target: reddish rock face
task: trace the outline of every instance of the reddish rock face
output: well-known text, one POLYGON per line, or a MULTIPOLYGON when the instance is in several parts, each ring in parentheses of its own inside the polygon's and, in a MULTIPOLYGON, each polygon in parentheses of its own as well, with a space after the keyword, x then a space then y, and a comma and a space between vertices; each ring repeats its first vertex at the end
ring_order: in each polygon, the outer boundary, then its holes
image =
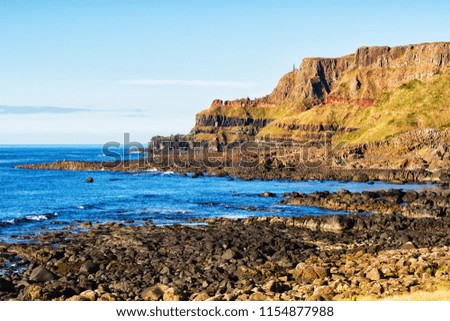
POLYGON ((371 99, 363 99, 365 98, 359 99, 349 99, 347 98, 334 96, 330 95, 325 100, 324 104, 327 105, 357 105, 363 107, 369 107, 373 105, 377 102, 377 100, 371 99))

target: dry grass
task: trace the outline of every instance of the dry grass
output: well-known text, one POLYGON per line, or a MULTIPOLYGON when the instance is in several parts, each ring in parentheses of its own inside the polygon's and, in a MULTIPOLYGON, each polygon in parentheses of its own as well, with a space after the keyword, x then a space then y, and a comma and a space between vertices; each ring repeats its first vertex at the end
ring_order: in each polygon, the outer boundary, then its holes
POLYGON ((450 282, 447 282, 434 287, 428 290, 423 290, 397 295, 384 297, 380 298, 375 296, 364 296, 353 298, 357 301, 373 301, 377 300, 390 301, 450 301, 450 282))

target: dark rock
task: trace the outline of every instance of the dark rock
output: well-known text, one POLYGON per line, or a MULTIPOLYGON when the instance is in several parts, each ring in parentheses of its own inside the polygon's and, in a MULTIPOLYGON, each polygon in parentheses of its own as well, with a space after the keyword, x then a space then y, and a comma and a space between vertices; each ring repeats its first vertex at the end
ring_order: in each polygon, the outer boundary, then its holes
POLYGON ((40 282, 42 283, 45 282, 52 280, 56 279, 55 278, 54 274, 42 266, 37 266, 39 267, 34 268, 31 273, 30 278, 31 281, 40 282))
POLYGON ((13 283, 9 280, 6 279, 2 277, 0 277, 0 292, 9 292, 11 293, 16 291, 16 290, 13 283))
POLYGON ((355 182, 367 182, 369 180, 368 176, 364 174, 359 174, 361 175, 357 175, 353 176, 352 180, 355 182))
POLYGON ((145 289, 144 290, 141 295, 141 296, 143 300, 152 301, 157 301, 162 299, 164 295, 168 288, 168 286, 161 284, 159 284, 145 289))
POLYGON ((404 196, 403 194, 402 200, 405 202, 410 203, 416 200, 419 196, 417 192, 415 191, 407 191, 404 196))
POLYGON ((409 241, 405 243, 402 247, 402 249, 408 250, 417 249, 417 247, 413 242, 409 241))
POLYGON ((79 273, 82 274, 92 274, 96 273, 99 269, 99 265, 89 260, 82 264, 79 270, 79 273))
POLYGON ((271 192, 264 192, 258 195, 261 195, 259 196, 266 197, 274 197, 277 195, 271 192))
POLYGON ((282 293, 284 292, 286 288, 284 287, 282 283, 274 280, 272 280, 263 286, 263 289, 267 292, 282 293))
POLYGON ((197 178, 202 177, 204 176, 202 172, 195 172, 192 174, 192 178, 197 178))

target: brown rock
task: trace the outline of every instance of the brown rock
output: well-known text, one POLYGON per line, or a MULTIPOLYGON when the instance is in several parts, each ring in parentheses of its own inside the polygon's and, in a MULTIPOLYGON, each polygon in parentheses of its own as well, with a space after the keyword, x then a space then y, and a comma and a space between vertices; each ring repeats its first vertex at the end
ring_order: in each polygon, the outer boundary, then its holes
POLYGON ((370 293, 378 295, 382 294, 384 290, 383 286, 379 283, 375 283, 372 287, 371 286, 370 293))
POLYGON ((250 295, 248 299, 250 301, 265 301, 269 298, 266 295, 260 292, 255 292, 250 295))
POLYGON ((166 285, 160 284, 158 284, 151 287, 147 288, 142 292, 141 296, 143 300, 152 301, 157 301, 162 299, 164 295, 168 288, 166 285))
POLYGON ((306 297, 306 301, 326 301, 326 299, 320 295, 316 294, 309 296, 306 297))
POLYGON ((417 249, 417 247, 414 243, 409 241, 410 242, 406 242, 402 247, 402 249, 408 250, 417 249))
POLYGON ((169 288, 164 291, 163 298, 164 301, 181 301, 186 299, 184 295, 176 288, 169 288))
POLYGON ((366 274, 366 278, 373 281, 377 281, 383 278, 384 277, 382 272, 378 268, 374 268, 367 272, 366 274))
POLYGON ((314 266, 313 267, 314 271, 320 279, 325 279, 325 278, 330 276, 330 270, 331 269, 316 265, 314 266))
POLYGON ((82 274, 91 274, 96 273, 99 269, 99 265, 89 260, 82 264, 79 270, 79 273, 82 274))
POLYGON ((25 296, 26 300, 31 300, 33 301, 38 300, 42 300, 43 293, 42 292, 42 287, 37 285, 29 285, 25 290, 25 296))
POLYGON ((209 299, 211 297, 205 292, 199 292, 201 293, 196 293, 193 295, 191 297, 193 301, 205 301, 209 299))
POLYGON ((229 249, 225 251, 222 256, 222 259, 226 260, 237 259, 241 259, 243 257, 241 253, 238 252, 231 249, 229 249))
POLYGON ((82 292, 78 295, 82 298, 91 301, 96 301, 97 297, 97 293, 91 290, 87 290, 82 292))

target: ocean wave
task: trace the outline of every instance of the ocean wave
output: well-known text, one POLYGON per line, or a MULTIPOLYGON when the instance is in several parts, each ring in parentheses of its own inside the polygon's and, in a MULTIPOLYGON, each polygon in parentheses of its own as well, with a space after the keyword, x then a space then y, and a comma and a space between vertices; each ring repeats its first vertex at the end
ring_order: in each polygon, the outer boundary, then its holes
MULTIPOLYGON (((84 204, 76 206, 76 208, 81 210, 94 209, 102 209, 102 206, 104 206, 104 204, 105 203, 101 202, 94 205, 88 204, 84 204)), ((120 195, 116 197, 119 198, 124 197, 120 195)))
POLYGON ((24 217, 29 220, 36 221, 40 221, 49 219, 50 218, 46 215, 31 215, 24 217))
POLYGON ((27 215, 24 217, 15 218, 11 219, 4 220, 0 222, 0 227, 6 227, 12 225, 17 225, 25 223, 34 222, 44 221, 52 218, 57 216, 59 214, 56 212, 52 213, 49 213, 33 215, 27 215))

